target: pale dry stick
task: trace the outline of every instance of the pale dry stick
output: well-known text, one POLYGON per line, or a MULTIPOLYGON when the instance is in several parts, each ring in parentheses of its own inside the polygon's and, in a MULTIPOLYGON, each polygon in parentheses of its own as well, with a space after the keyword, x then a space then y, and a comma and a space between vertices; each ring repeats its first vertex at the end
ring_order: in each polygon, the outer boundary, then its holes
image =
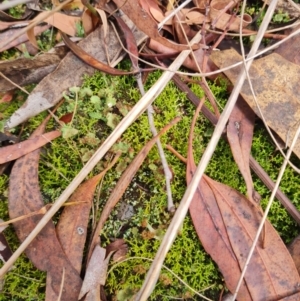
POLYGON ((19 31, 17 33, 1 43, 0 44, 0 48, 2 48, 20 36, 25 33, 30 29, 32 28, 43 21, 45 19, 49 17, 55 13, 56 12, 60 10, 67 4, 73 1, 74 0, 66 0, 58 6, 53 9, 46 14, 42 16, 37 16, 35 20, 27 26, 22 29, 19 31))
POLYGON ((7 77, 1 72, 0 71, 0 76, 2 77, 13 85, 18 88, 22 91, 28 95, 29 95, 29 92, 25 89, 21 87, 17 84, 15 83, 7 77))
MULTIPOLYGON (((157 81, 147 92, 132 109, 129 114, 127 114, 117 126, 111 134, 85 165, 79 173, 67 187, 49 210, 10 258, 3 266, 0 270, 0 277, 3 277, 8 270, 36 236, 51 219, 53 216, 67 200, 74 191, 103 157, 107 152, 126 130, 147 108, 162 91, 172 77, 190 53, 190 50, 183 50, 169 68, 169 71, 164 72, 160 78, 157 81)), ((190 43, 198 43, 201 39, 201 35, 198 33, 190 43)))
MULTIPOLYGON (((146 276, 146 278, 140 291, 135 299, 137 301, 146 301, 152 292, 158 279, 163 262, 167 254, 173 243, 185 217, 196 190, 204 172, 212 156, 230 115, 234 107, 239 94, 245 80, 246 75, 244 70, 242 70, 239 75, 232 92, 215 128, 214 133, 205 151, 190 183, 187 188, 178 208, 165 234, 161 244, 153 262, 146 276)), ((255 54, 258 49, 264 33, 271 19, 278 0, 273 0, 270 4, 264 19, 259 29, 258 33, 248 56, 251 57, 255 54)), ((245 68, 249 69, 253 60, 253 59, 250 59, 245 68)))
MULTIPOLYGON (((265 33, 270 33, 282 31, 286 29, 292 28, 298 26, 300 23, 300 21, 299 21, 288 25, 272 29, 266 31, 265 33)), ((252 36, 255 34, 253 33, 241 33, 243 34, 237 33, 226 33, 227 36, 240 37, 241 34, 243 37, 252 36)), ((206 30, 212 33, 215 33, 220 35, 223 34, 223 31, 208 29, 206 30)))
POLYGON ((1 11, 6 10, 20 4, 24 4, 25 3, 33 1, 31 0, 9 0, 11 1, 4 2, 0 4, 0 9, 1 11))
MULTIPOLYGON (((168 203, 168 211, 170 212, 174 212, 174 208, 175 208, 172 196, 171 184, 170 182, 172 178, 172 174, 168 165, 164 151, 160 141, 160 139, 158 139, 156 143, 159 151, 159 153, 163 167, 164 172, 166 181, 167 198, 168 200, 167 205, 168 203)), ((158 133, 155 126, 154 122, 153 115, 154 110, 152 105, 150 105, 147 109, 148 119, 149 125, 153 136, 156 136, 158 133)), ((144 96, 145 92, 141 77, 141 73, 136 74, 136 78, 141 95, 144 96)), ((113 23, 111 22, 112 27, 120 44, 122 49, 123 45, 118 33, 113 23)))
POLYGON ((187 0, 185 1, 175 9, 166 17, 165 17, 163 21, 161 21, 158 25, 158 31, 160 31, 165 23, 175 15, 180 10, 192 1, 193 0, 187 0))
POLYGON ((234 301, 238 293, 240 287, 242 283, 250 261, 255 249, 257 243, 260 236, 266 220, 270 209, 275 197, 278 188, 282 178, 290 157, 295 146, 298 138, 300 134, 300 125, 299 125, 290 147, 283 163, 278 176, 273 190, 270 198, 267 205, 263 216, 250 250, 244 266, 238 283, 231 301, 234 301))
MULTIPOLYGON (((208 301, 214 301, 201 294, 194 289, 190 286, 182 279, 175 273, 170 269, 166 266, 164 264, 162 267, 168 271, 170 273, 179 281, 184 285, 190 290, 197 295, 202 298, 208 301)), ((126 258, 120 261, 119 261, 111 267, 107 274, 108 275, 120 264, 130 260, 139 259, 146 260, 152 262, 153 262, 153 259, 145 257, 133 256, 135 257, 132 257, 126 258)), ((204 288, 206 289, 200 290, 202 291, 206 290, 209 288, 204 288)))
POLYGON ((65 279, 65 268, 63 267, 62 277, 60 289, 59 294, 57 300, 57 301, 61 301, 61 297, 63 292, 64 283, 65 279))
MULTIPOLYGON (((166 184, 167 195, 168 203, 167 201, 168 207, 168 211, 170 212, 174 212, 175 208, 173 200, 171 186, 172 174, 168 165, 166 158, 160 139, 158 139, 156 143, 163 168, 165 176, 166 184)), ((148 105, 150 106, 147 109, 148 119, 149 125, 153 136, 157 136, 158 134, 157 130, 154 123, 154 117, 153 119, 154 110, 152 105, 148 105)), ((144 87, 142 82, 141 73, 138 73, 136 77, 139 89, 142 96, 144 96, 145 92, 144 87)))

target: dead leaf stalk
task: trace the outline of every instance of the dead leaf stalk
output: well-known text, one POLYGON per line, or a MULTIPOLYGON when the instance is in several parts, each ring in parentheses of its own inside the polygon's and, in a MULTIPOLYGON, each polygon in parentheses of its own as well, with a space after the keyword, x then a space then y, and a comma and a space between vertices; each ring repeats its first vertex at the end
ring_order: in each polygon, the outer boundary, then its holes
MULTIPOLYGON (((168 165, 166 158, 160 139, 159 138, 156 142, 160 157, 164 172, 165 177, 167 194, 168 203, 168 211, 170 212, 174 212, 175 208, 173 200, 171 186, 172 174, 168 165)), ((154 123, 154 117, 153 119, 154 110, 152 105, 150 105, 147 109, 148 119, 149 125, 153 136, 157 136, 158 133, 154 123)), ((146 95, 145 94, 144 86, 142 82, 141 73, 139 73, 136 77, 139 89, 142 96, 146 95)))

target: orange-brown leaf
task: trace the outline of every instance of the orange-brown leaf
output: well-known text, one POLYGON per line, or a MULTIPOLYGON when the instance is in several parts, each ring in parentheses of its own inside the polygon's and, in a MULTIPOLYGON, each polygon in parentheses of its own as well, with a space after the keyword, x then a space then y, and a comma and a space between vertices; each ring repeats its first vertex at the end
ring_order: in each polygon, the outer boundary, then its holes
MULTIPOLYGON (((190 49, 188 45, 183 45, 177 44, 165 38, 160 35, 157 28, 157 24, 143 9, 139 2, 135 0, 129 0, 125 1, 121 0, 114 0, 114 2, 132 21, 137 27, 151 38, 164 45, 168 47, 177 51, 181 51, 185 50, 190 49)), ((197 50, 198 46, 197 45, 193 45, 192 48, 197 50)))
POLYGON ((0 148, 0 164, 1 164, 14 160, 23 156, 43 146, 52 140, 53 140, 61 135, 61 132, 56 130, 48 133, 31 138, 13 145, 11 145, 4 147, 0 148))
MULTIPOLYGON (((61 301, 77 301, 82 281, 79 275, 68 260, 57 239, 54 226, 52 222, 48 223, 37 236, 26 250, 25 253, 37 268, 50 274, 50 283, 53 293, 53 299, 46 298, 49 300, 57 300, 59 294, 63 272, 65 270, 64 290, 62 294, 61 301)), ((9 187, 9 214, 11 219, 26 215, 38 210, 44 206, 43 199, 39 188, 38 175, 38 166, 40 150, 38 149, 26 155, 16 161, 11 172, 9 187)), ((42 217, 36 215, 14 223, 15 230, 21 243, 35 227, 42 217)), ((30 136, 35 137, 42 134, 45 128, 46 121, 30 136)))
POLYGON ((246 184, 247 190, 247 195, 251 201, 256 201, 255 196, 254 188, 249 164, 250 160, 250 153, 252 144, 253 130, 254 128, 255 114, 253 111, 240 95, 229 119, 227 129, 227 135, 228 141, 230 145, 233 156, 244 178, 246 184))

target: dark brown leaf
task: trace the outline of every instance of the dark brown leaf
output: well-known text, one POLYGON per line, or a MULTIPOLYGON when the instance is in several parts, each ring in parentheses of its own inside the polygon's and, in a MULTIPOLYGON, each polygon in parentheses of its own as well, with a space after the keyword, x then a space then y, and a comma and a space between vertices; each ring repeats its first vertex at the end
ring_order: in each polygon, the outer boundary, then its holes
POLYGON ((230 116, 227 127, 227 136, 231 149, 234 158, 243 176, 246 183, 247 190, 247 194, 250 200, 259 201, 256 198, 257 193, 255 193, 249 164, 251 147, 252 143, 253 131, 255 118, 255 114, 249 106, 243 99, 240 95, 236 104, 230 116))
POLYGON ((92 254, 91 259, 88 265, 84 281, 80 292, 79 299, 87 295, 86 300, 100 300, 100 285, 104 285, 106 281, 107 272, 108 264, 110 257, 111 253, 105 260, 106 249, 101 248, 98 244, 94 249, 92 254))
MULTIPOLYGON (((79 275, 65 255, 56 236, 55 229, 53 223, 49 222, 37 236, 26 250, 25 253, 37 268, 50 274, 51 287, 54 293, 54 299, 46 299, 49 300, 57 300, 61 284, 63 269, 65 269, 65 274, 64 289, 62 295, 61 301, 66 301, 77 300, 82 281, 79 275)), ((44 206, 43 201, 38 182, 38 166, 40 150, 36 150, 17 160, 11 172, 9 188, 9 213, 11 219, 36 211, 44 206)), ((14 223, 18 238, 22 242, 35 227, 42 217, 37 215, 14 223)), ((46 125, 45 121, 32 135, 32 138, 42 134, 46 125)))
MULTIPOLYGON (((55 69, 66 53, 66 47, 55 47, 55 53, 47 53, 39 55, 34 58, 19 58, 15 60, 9 61, 4 61, 0 62, 0 71, 7 77, 12 81, 21 86, 27 85, 33 83, 37 83, 43 78, 55 69)), ((16 87, 10 83, 4 78, 0 77, 0 91, 7 91, 11 90, 16 87)))
MULTIPOLYGON (((258 205, 248 200, 242 195, 233 189, 223 184, 214 181, 207 176, 203 176, 196 191, 190 206, 190 213, 198 236, 203 246, 217 264, 223 276, 228 289, 234 293, 237 284, 262 218, 262 211, 258 205)), ((265 247, 262 246, 262 241, 258 242, 249 265, 242 284, 237 296, 237 300, 269 301, 278 300, 282 298, 286 301, 298 300, 300 296, 299 289, 300 279, 294 263, 284 244, 276 231, 268 221, 265 221, 265 247)), ((192 152, 192 133, 195 122, 194 118, 190 136, 187 166, 187 183, 190 183, 196 168, 192 152)))
POLYGON ((0 164, 6 163, 7 162, 12 161, 25 155, 43 146, 52 140, 53 140, 61 135, 61 131, 53 131, 48 133, 25 140, 16 144, 0 148, 0 164))
MULTIPOLYGON (((125 1, 121 0, 114 0, 114 2, 132 21, 137 27, 151 38, 155 40, 161 44, 177 51, 181 51, 186 50, 191 48, 187 45, 183 45, 177 44, 161 36, 158 31, 157 24, 143 9, 139 2, 135 0, 129 0, 125 1)), ((193 44, 192 49, 196 49, 199 47, 193 44)))

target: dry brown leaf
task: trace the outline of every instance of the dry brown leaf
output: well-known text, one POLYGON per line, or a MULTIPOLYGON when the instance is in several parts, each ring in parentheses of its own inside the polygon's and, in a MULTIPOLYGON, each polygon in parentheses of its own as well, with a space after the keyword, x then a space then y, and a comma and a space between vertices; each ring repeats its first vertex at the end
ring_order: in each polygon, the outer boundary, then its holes
MULTIPOLYGON (((6 61, 0 62, 0 71, 7 77, 12 81, 21 86, 27 85, 33 83, 37 83, 56 68, 59 63, 66 54, 68 49, 65 47, 58 47, 53 50, 53 53, 47 53, 41 54, 33 58, 20 58, 10 61, 6 61)), ((0 77, 0 91, 7 91, 11 90, 15 88, 15 86, 2 77, 0 77)))
MULTIPOLYGON (((249 72, 255 93, 263 114, 269 127, 273 129, 283 141, 285 141, 289 146, 299 124, 300 116, 300 105, 298 97, 300 94, 300 87, 298 79, 300 71, 300 67, 288 61, 276 53, 272 54, 254 61, 249 72)), ((216 65, 220 68, 229 66, 242 60, 242 58, 235 50, 231 49, 223 51, 213 52, 211 58, 216 65)), ((258 116, 261 117, 255 103, 247 80, 246 79, 241 91, 242 96, 258 116)), ((224 72, 233 84, 235 84, 237 77, 243 65, 224 72)), ((300 159, 300 142, 298 142, 294 148, 294 152, 300 159)))
MULTIPOLYGON (((228 289, 233 293, 238 282, 254 240, 263 215, 261 209, 257 204, 246 199, 243 195, 231 188, 215 181, 204 175, 199 184, 190 206, 190 214, 198 236, 204 248, 217 264, 223 276, 228 289)), ((265 226, 266 237, 264 243, 260 240, 256 247, 237 296, 237 301, 255 301, 278 300, 282 298, 286 301, 298 300, 300 296, 299 289, 300 279, 294 263, 287 249, 276 231, 267 220, 265 226)), ((193 130, 196 118, 194 116, 190 134, 186 176, 187 184, 191 182, 196 167, 193 156, 192 145, 193 130)))
POLYGON ((96 245, 93 251, 91 258, 89 262, 78 300, 87 295, 85 300, 93 301, 98 300, 100 301, 100 285, 105 285, 107 273, 108 264, 110 259, 111 253, 105 258, 106 253, 106 249, 96 245))
MULTIPOLYGON (((47 76, 36 86, 27 99, 24 105, 15 112, 10 118, 7 123, 8 128, 14 127, 28 119, 53 106, 61 99, 63 91, 74 85, 79 86, 82 81, 82 74, 89 75, 94 74, 95 70, 93 67, 87 65, 79 59, 73 54, 73 53, 69 53, 61 62, 55 71, 47 76)), ((99 40, 100 32, 100 28, 98 28, 79 43, 80 47, 100 61, 106 62, 106 54, 99 48, 100 38, 99 40)), ((119 43, 113 30, 109 30, 108 40, 108 44, 107 46, 110 51, 110 60, 119 52, 119 43)), ((140 40, 145 35, 136 30, 132 30, 136 40, 140 40)))
POLYGON ((210 18, 213 26, 223 30, 227 29, 238 32, 240 27, 240 23, 242 22, 242 26, 243 28, 247 26, 252 22, 252 17, 248 14, 244 14, 243 19, 242 21, 241 18, 237 16, 233 16, 225 12, 222 13, 222 10, 225 9, 228 4, 232 3, 232 7, 236 5, 236 2, 231 0, 212 0, 210 6, 210 18))
MULTIPOLYGON (((54 14, 49 17, 45 17, 50 13, 47 11, 43 11, 45 12, 42 12, 34 19, 30 22, 35 22, 35 19, 43 17, 44 14, 45 16, 44 22, 45 22, 53 26, 71 36, 75 36, 77 31, 76 27, 76 23, 80 22, 82 18, 74 16, 69 16, 65 14, 59 12, 55 12, 54 14)), ((28 29, 27 31, 27 35, 30 42, 37 48, 38 48, 34 33, 35 27, 28 29)))
POLYGON ((297 270, 300 275, 300 236, 297 236, 288 247, 288 249, 292 257, 297 269, 297 270))
POLYGON ((25 155, 43 146, 52 140, 53 140, 61 135, 61 131, 53 131, 48 133, 25 140, 16 144, 0 148, 0 164, 6 163, 7 162, 12 161, 25 155))
POLYGON ((240 95, 236 104, 229 118, 227 129, 227 135, 228 141, 230 145, 233 156, 244 178, 246 184, 247 190, 247 195, 251 201, 256 200, 256 193, 255 193, 249 164, 250 160, 250 155, 252 143, 255 115, 253 111, 243 99, 240 95))
POLYGON ((108 170, 112 168, 119 158, 122 153, 117 153, 113 161, 109 164, 107 168, 97 175, 80 185, 72 195, 66 204, 71 203, 73 205, 65 207, 60 217, 56 230, 58 238, 63 249, 69 260, 78 273, 80 274, 83 255, 83 253, 87 232, 87 227, 89 219, 89 215, 95 191, 98 183, 104 176, 108 170))
MULTIPOLYGON (((9 49, 27 41, 28 41, 28 37, 27 34, 23 34, 16 39, 15 39, 10 43, 9 44, 5 44, 1 49, 0 47, 0 52, 2 52, 5 50, 9 49)), ((0 33, 0 41, 4 41, 6 40, 17 33, 18 32, 22 31, 22 28, 19 28, 15 29, 10 29, 0 33)), ((42 26, 36 26, 34 29, 34 34, 37 35, 38 35, 46 30, 51 26, 47 25, 44 25, 42 26)))
MULTIPOLYGON (((184 60, 183 66, 197 72, 199 72, 198 66, 202 66, 203 61, 205 54, 205 50, 201 48, 194 51, 194 56, 196 57, 197 63, 197 65, 195 62, 193 58, 189 56, 185 61, 184 60)), ((149 48, 160 54, 174 54, 174 52, 172 49, 168 48, 154 40, 151 39, 148 44, 149 48)), ((206 72, 212 72, 218 70, 217 66, 209 59, 208 60, 206 70, 206 72)), ((218 76, 216 74, 215 77, 210 79, 214 79, 218 76)))
MULTIPOLYGON (((300 38, 300 34, 297 35, 291 38, 274 50, 274 52, 280 55, 289 61, 298 65, 300 65, 300 57, 299 48, 300 38)), ((299 29, 300 27, 300 26, 298 26, 294 28, 294 29, 291 33, 299 29)))
MULTIPOLYGON (((61 301, 77 301, 82 281, 79 275, 65 255, 56 236, 55 229, 53 223, 49 222, 37 236, 26 250, 25 253, 37 268, 50 274, 51 288, 56 295, 56 299, 46 299, 56 301, 60 290, 63 269, 65 269, 65 275, 64 288, 61 301)), ((38 149, 17 160, 13 167, 10 177, 9 190, 9 214, 11 219, 26 215, 38 210, 44 206, 43 202, 43 198, 40 191, 38 183, 38 166, 40 150, 38 149)), ((22 242, 35 227, 42 217, 36 215, 14 223, 18 238, 22 242)), ((30 137, 34 137, 42 134, 45 128, 47 118, 39 128, 30 137)))
MULTIPOLYGON (((123 0, 113 0, 116 5, 128 16, 137 27, 151 38, 162 44, 166 46, 177 51, 182 51, 191 48, 187 45, 183 45, 177 44, 161 36, 158 31, 157 27, 157 23, 149 16, 147 12, 143 10, 142 6, 140 5, 138 1, 134 0, 128 0, 124 2, 123 0)), ((197 45, 192 45, 192 49, 195 49, 199 48, 197 45)))

